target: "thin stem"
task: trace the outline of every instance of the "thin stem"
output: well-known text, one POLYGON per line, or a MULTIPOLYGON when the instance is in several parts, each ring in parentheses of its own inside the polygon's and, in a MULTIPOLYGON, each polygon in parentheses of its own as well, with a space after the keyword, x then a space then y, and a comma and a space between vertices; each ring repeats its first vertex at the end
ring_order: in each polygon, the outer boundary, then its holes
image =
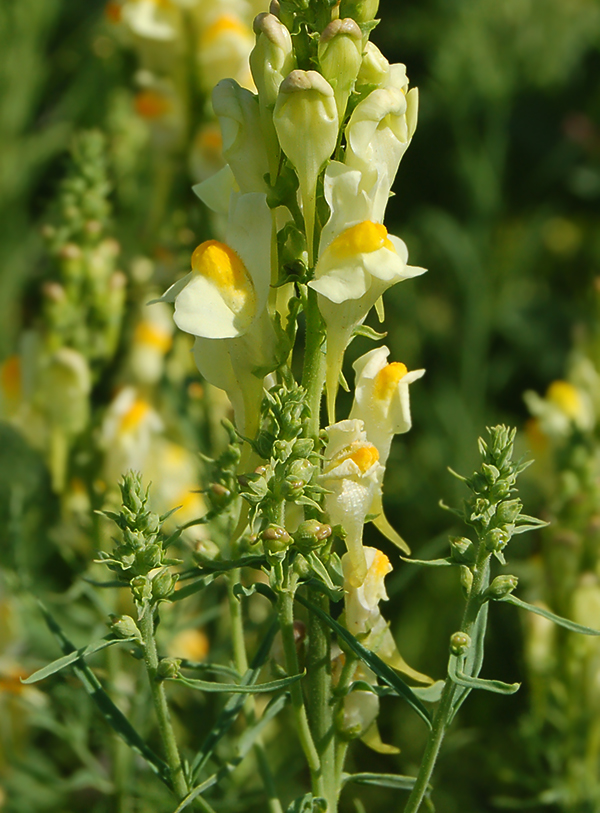
MULTIPOLYGON (((240 569, 230 571, 228 579, 228 593, 232 633, 234 664, 239 674, 244 675, 248 670, 248 661, 245 643, 241 603, 233 593, 233 587, 240 579, 240 569)), ((255 741, 254 750, 263 783, 268 799, 268 807, 269 813, 283 813, 281 803, 278 797, 274 779, 270 767, 262 739, 259 735, 255 741)), ((257 719, 255 698, 250 696, 245 705, 246 718, 250 726, 254 725, 257 719)))
POLYGON ((310 437, 317 438, 320 430, 321 399, 325 380, 326 364, 326 358, 323 351, 324 337, 323 321, 318 308, 317 292, 309 288, 307 292, 305 353, 302 382, 307 391, 307 401, 310 408, 310 417, 308 431, 310 437))
POLYGON ((157 679, 158 663, 158 657, 154 629, 154 610, 147 604, 139 620, 139 626, 143 640, 144 658, 149 679, 151 691, 166 759, 170 772, 174 792, 180 802, 189 793, 171 721, 163 682, 157 679))
MULTIPOLYGON (((336 813, 338 794, 336 778, 336 762, 335 758, 336 742, 333 715, 331 668, 331 646, 329 628, 312 612, 309 616, 308 636, 309 642, 307 657, 307 678, 308 690, 307 695, 310 727, 320 759, 320 783, 324 797, 328 803, 328 813, 336 813)), ((313 599, 325 613, 329 613, 329 599, 322 595, 313 599)))
MULTIPOLYGON (((321 790, 320 775, 320 759, 314 743, 309 725, 301 686, 299 681, 290 686, 293 710, 299 738, 310 769, 314 787, 320 794, 321 790)), ((287 673, 291 675, 299 674, 299 668, 294 630, 293 607, 293 591, 295 584, 292 588, 281 592, 278 598, 278 608, 287 673)))
MULTIPOLYGON (((434 719, 416 781, 403 813, 417 813, 426 794, 446 730, 453 713, 453 702, 458 686, 448 677, 445 683, 441 698, 434 719)), ((473 568, 473 583, 466 604, 461 627, 461 631, 469 635, 472 631, 482 606, 481 596, 489 584, 489 553, 480 541, 476 565, 473 568)))

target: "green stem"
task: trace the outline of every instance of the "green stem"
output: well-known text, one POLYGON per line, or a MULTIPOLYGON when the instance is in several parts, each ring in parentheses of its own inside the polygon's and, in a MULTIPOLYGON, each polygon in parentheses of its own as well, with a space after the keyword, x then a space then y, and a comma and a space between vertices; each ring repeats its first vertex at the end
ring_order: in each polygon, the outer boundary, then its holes
MULTIPOLYGON (((295 682, 290 688, 293 709, 299 738, 310 769, 314 789, 319 793, 321 792, 320 771, 320 759, 314 743, 308 721, 303 694, 300 682, 295 682)), ((291 675, 300 674, 294 630, 293 606, 295 585, 291 587, 280 593, 278 599, 278 610, 287 672, 291 675)))
POLYGON ((309 288, 307 292, 306 317, 306 329, 305 350, 302 383, 307 391, 307 400, 310 411, 310 417, 307 433, 309 437, 318 438, 320 427, 321 402, 326 370, 326 358, 323 351, 324 335, 323 321, 318 308, 317 293, 309 288))
POLYGON ((169 766, 174 793, 180 801, 187 795, 188 789, 171 721, 163 682, 157 679, 158 661, 158 656, 154 631, 154 610, 147 604, 139 620, 139 626, 143 640, 144 658, 147 670, 161 738, 167 763, 169 766))
MULTIPOLYGON (((453 715, 453 702, 458 686, 448 677, 446 681, 434 719, 416 781, 403 813, 417 813, 426 794, 448 724, 453 715)), ((460 631, 470 635, 473 629, 482 606, 481 596, 489 584, 489 560, 490 554, 480 542, 476 564, 473 568, 473 582, 466 604, 460 631)))
MULTIPOLYGON (((233 592, 234 585, 240 581, 240 569, 231 570, 228 577, 228 593, 232 633, 234 665, 241 676, 248 671, 248 661, 245 642, 242 611, 242 605, 233 592)), ((274 779, 270 767, 261 736, 257 738, 254 745, 254 750, 263 783, 268 799, 268 807, 269 813, 283 813, 281 803, 278 797, 274 779)), ((245 705, 246 718, 250 726, 254 725, 257 719, 255 698, 250 696, 245 705)))
MULTIPOLYGON (((338 791, 336 779, 336 741, 333 717, 333 708, 331 670, 331 646, 329 628, 312 612, 309 616, 308 633, 309 644, 307 655, 307 695, 310 725, 313 737, 320 759, 319 783, 322 788, 322 793, 328 804, 328 813, 335 813, 337 809, 338 791)), ((325 613, 329 613, 329 599, 322 595, 313 599, 325 613)))

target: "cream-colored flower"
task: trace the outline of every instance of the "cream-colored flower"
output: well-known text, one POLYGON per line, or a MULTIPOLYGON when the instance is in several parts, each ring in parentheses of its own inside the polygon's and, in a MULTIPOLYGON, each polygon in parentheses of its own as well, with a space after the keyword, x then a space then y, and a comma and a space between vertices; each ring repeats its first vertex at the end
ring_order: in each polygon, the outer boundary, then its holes
POLYGON ((179 36, 181 19, 180 10, 177 5, 169 0, 127 0, 121 10, 121 19, 137 37, 163 43, 171 42, 179 36))
POLYGON ((592 401, 587 391, 567 381, 557 380, 550 384, 544 398, 531 390, 524 392, 524 399, 531 413, 538 419, 541 430, 550 437, 559 438, 565 437, 571 433, 574 427, 582 431, 590 431, 596 423, 592 401))
POLYGON ((362 420, 345 420, 327 427, 328 442, 325 451, 325 462, 320 482, 329 492, 325 498, 325 507, 332 525, 340 524, 346 533, 345 541, 352 567, 349 577, 355 587, 361 585, 367 575, 367 564, 362 542, 364 523, 376 494, 380 491, 384 469, 379 462, 379 455, 375 446, 367 441, 362 420))
POLYGON ((129 365, 135 379, 144 384, 153 384, 159 381, 163 373, 165 356, 172 346, 173 324, 169 307, 158 303, 154 307, 145 309, 143 318, 138 321, 134 329, 130 350, 129 365))
POLYGON ((200 80, 205 90, 209 91, 220 81, 230 77, 244 87, 254 89, 249 64, 249 56, 254 43, 252 31, 243 18, 232 9, 228 9, 218 9, 209 16, 201 30, 198 51, 198 61, 200 69, 200 80))
POLYGON ((371 309, 387 289, 398 282, 424 273, 424 269, 408 265, 408 251, 404 242, 399 238, 389 234, 382 223, 389 190, 387 175, 383 170, 372 185, 366 185, 364 174, 337 162, 331 162, 326 170, 324 188, 326 198, 331 210, 331 215, 322 232, 319 259, 315 269, 315 278, 308 284, 319 293, 319 308, 327 325, 327 395, 329 419, 334 420, 337 389, 345 351, 356 327, 362 323, 371 309))
POLYGON ((160 417, 149 401, 142 397, 134 387, 125 387, 116 396, 107 409, 101 428, 100 443, 105 452, 105 481, 110 484, 115 484, 128 470, 144 471, 147 465, 152 442, 155 436, 163 432, 163 423, 160 417))
MULTIPOLYGON (((407 432, 411 426, 409 385, 423 376, 424 370, 408 371, 405 365, 399 362, 386 363, 390 350, 383 346, 371 351, 359 358, 354 364, 356 376, 355 397, 349 418, 363 420, 367 437, 378 449, 381 464, 385 466, 389 455, 393 435, 407 432)), ((410 553, 408 546, 390 524, 384 513, 380 491, 376 496, 370 512, 377 515, 373 522, 380 532, 405 552, 410 553)))
POLYGON ((344 577, 345 605, 345 612, 344 616, 346 628, 355 636, 361 636, 361 642, 390 666, 420 682, 431 683, 431 678, 411 668, 400 655, 388 624, 383 617, 379 608, 380 601, 388 599, 384 582, 385 576, 392 571, 392 566, 387 556, 377 548, 363 547, 367 570, 361 580, 351 556, 347 554, 342 555, 342 565, 344 577))
POLYGON ((242 434, 253 435, 258 427, 260 402, 262 398, 262 378, 253 372, 272 363, 275 350, 275 334, 266 308, 270 282, 271 236, 271 218, 264 194, 232 195, 226 243, 211 240, 201 244, 192 255, 192 272, 172 286, 160 300, 175 303, 174 321, 179 328, 197 337, 194 349, 195 360, 201 373, 210 383, 226 391, 233 405, 237 425, 242 434))
POLYGON ((221 128, 223 152, 241 193, 267 192, 264 176, 269 170, 269 163, 261 128, 258 97, 231 79, 224 79, 215 86, 212 95, 213 107, 221 128))

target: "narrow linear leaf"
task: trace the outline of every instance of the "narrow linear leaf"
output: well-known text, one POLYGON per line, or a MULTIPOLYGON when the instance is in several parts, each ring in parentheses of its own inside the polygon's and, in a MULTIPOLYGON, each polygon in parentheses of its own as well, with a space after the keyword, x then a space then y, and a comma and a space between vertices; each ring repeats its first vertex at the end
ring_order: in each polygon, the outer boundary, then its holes
POLYGON ((363 662, 389 686, 405 699, 421 718, 425 721, 427 725, 431 727, 431 718, 428 710, 405 682, 386 664, 375 654, 362 645, 354 636, 330 616, 297 592, 295 598, 308 609, 320 617, 347 645, 363 662))
MULTIPOLYGON (((72 665, 73 670, 82 683, 86 691, 95 703, 107 722, 113 729, 134 751, 144 758, 153 772, 171 789, 172 785, 168 765, 149 748, 135 729, 106 693, 93 672, 82 659, 78 659, 72 665)), ((65 654, 70 654, 77 650, 65 635, 60 626, 42 603, 38 601, 47 625, 58 641, 61 648, 65 654)))
POLYGON ((238 684, 229 684, 179 677, 169 679, 195 689, 209 693, 243 693, 247 694, 264 693, 272 693, 287 687, 301 679, 305 676, 305 672, 277 680, 259 684, 246 685, 238 684))
POLYGON ((196 798, 216 784, 221 777, 222 770, 210 777, 200 784, 193 788, 177 807, 173 813, 180 813, 187 808, 196 798))
POLYGON ((82 648, 76 650, 52 662, 21 681, 23 684, 32 684, 44 679, 56 673, 69 666, 78 660, 85 658, 116 644, 129 643, 135 641, 135 637, 119 638, 102 639, 82 648))
POLYGON ((484 690, 499 694, 508 695, 514 694, 520 687, 521 683, 508 684, 498 680, 487 680, 469 676, 463 673, 459 667, 459 658, 451 654, 449 661, 448 670, 448 674, 451 680, 458 685, 467 688, 484 690))
POLYGON ((375 330, 371 327, 367 325, 360 325, 355 328, 353 332, 353 336, 361 336, 375 341, 379 341, 385 339, 387 335, 387 331, 385 332, 379 332, 375 330))
POLYGON ((183 669, 219 674, 236 680, 240 680, 241 676, 234 668, 221 665, 201 662, 197 662, 182 658, 180 666, 183 669))
POLYGON ((415 559, 410 557, 400 556, 402 560, 410 564, 437 567, 458 566, 458 563, 449 558, 442 558, 427 560, 415 559))
POLYGON ((500 600, 541 616, 570 631, 586 635, 591 635, 596 636, 600 635, 600 630, 581 625, 557 615, 550 611, 540 607, 528 603, 510 594, 500 600))
POLYGON ((395 690, 388 686, 383 686, 375 684, 371 684, 363 680, 356 680, 346 689, 346 695, 356 691, 369 692, 380 697, 391 696, 398 696, 398 694, 395 690))
POLYGON ((225 572, 243 567, 247 567, 260 568, 267 563, 266 557, 262 555, 248 555, 235 560, 224 561, 201 558, 198 559, 198 567, 202 570, 208 570, 214 573, 225 572))
POLYGON ((337 589, 332 580, 324 564, 315 551, 310 551, 307 556, 308 561, 312 569, 328 587, 331 591, 335 591, 337 589))
POLYGON ((169 599, 174 602, 180 601, 204 589, 214 581, 217 576, 212 574, 198 579, 175 591, 169 599))
POLYGON ((401 775, 381 773, 371 773, 365 772, 361 773, 350 774, 344 773, 342 776, 342 786, 351 783, 370 785, 392 788, 400 790, 412 790, 416 781, 416 777, 401 775))
POLYGON ((101 588, 120 588, 129 587, 129 583, 117 580, 101 581, 92 579, 88 577, 82 577, 82 581, 83 581, 93 586, 101 588))

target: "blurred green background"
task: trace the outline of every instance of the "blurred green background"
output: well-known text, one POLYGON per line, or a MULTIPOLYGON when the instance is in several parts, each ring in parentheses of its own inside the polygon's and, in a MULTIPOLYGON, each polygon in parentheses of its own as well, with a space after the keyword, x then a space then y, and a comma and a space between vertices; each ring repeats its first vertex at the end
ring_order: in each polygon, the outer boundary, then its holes
MULTIPOLYGON (((395 441, 385 486, 387 514, 418 556, 443 555, 448 533, 460 531, 437 504, 460 499, 460 486, 446 471, 447 465, 468 475, 477 460, 476 439, 491 423, 506 422, 523 428, 528 417, 522 394, 527 388, 543 392, 551 381, 562 377, 572 346, 594 331, 600 287, 600 4, 593 0, 382 0, 379 15, 383 21, 371 37, 390 61, 406 62, 409 80, 421 90, 418 132, 402 163, 388 211, 387 228, 407 240, 412 262, 430 269, 425 276, 392 289, 386 300, 388 339, 394 359, 428 372, 411 390, 413 430, 395 441)), ((136 67, 133 55, 119 46, 98 0, 8 0, 0 5, 0 298, 0 359, 15 351, 20 332, 34 320, 41 286, 50 264, 40 232, 50 216, 73 134, 91 126, 107 132, 111 153, 113 232, 122 245, 125 266, 138 254, 154 255, 175 228, 192 229, 196 243, 206 237, 206 217, 192 194, 184 157, 173 156, 170 194, 157 214, 151 191, 157 177, 149 144, 135 152, 136 134, 118 112, 130 101, 136 67)), ((532 699, 523 658, 523 628, 510 607, 493 607, 484 675, 525 684, 516 697, 472 696, 447 739, 435 778, 439 813, 517 808, 586 813, 600 810, 597 787, 586 800, 568 803, 544 793, 562 764, 538 737, 526 735, 532 699)), ((57 511, 41 461, 11 434, 0 453, 0 505, 7 513, 0 539, 8 589, 11 570, 26 548, 33 576, 44 589, 65 590, 73 576, 48 532, 57 511), (14 508, 18 483, 26 493, 21 511, 14 508)), ((385 547, 396 568, 388 578, 389 604, 385 609, 407 661, 438 679, 445 673, 448 635, 458 626, 462 604, 456 578, 407 567, 385 547)), ((405 706, 385 698, 381 718, 382 739, 402 747, 400 756, 378 756, 357 743, 352 759, 354 769, 412 773, 420 758, 426 733, 405 706)), ((30 796, 14 780, 5 807, 10 812, 112 810, 98 788, 70 787, 30 796)), ((40 789, 70 775, 82 754, 53 758, 48 752, 59 732, 20 734, 29 751, 15 755, 22 775, 28 761, 34 765, 40 789)), ((510 552, 525 588, 542 542, 533 535, 515 538, 510 552)), ((543 473, 534 466, 523 489, 526 512, 545 516, 543 473)), ((401 797, 386 789, 361 793, 368 811, 401 810, 401 797)), ((54 654, 42 631, 33 631, 22 649, 54 654)), ((173 249, 173 275, 186 272, 189 247, 173 249)), ((12 711, 0 684, 0 705, 6 747, 12 711)), ((351 346, 348 363, 371 347, 360 337, 351 346)), ((14 754, 2 753, 2 770, 11 775, 14 754)), ((522 432, 521 451, 532 445, 522 432)))

